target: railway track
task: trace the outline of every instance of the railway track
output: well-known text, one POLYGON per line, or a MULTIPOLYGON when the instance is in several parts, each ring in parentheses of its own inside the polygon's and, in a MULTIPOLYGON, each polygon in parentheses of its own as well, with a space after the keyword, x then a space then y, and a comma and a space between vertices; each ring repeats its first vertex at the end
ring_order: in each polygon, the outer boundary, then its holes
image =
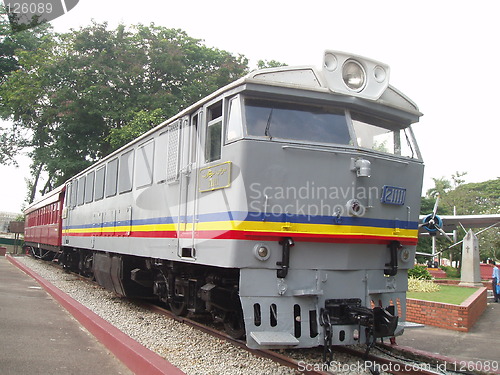
MULTIPOLYGON (((327 365, 322 360, 322 348, 315 348, 303 350, 257 350, 247 348, 243 341, 234 339, 215 326, 208 324, 201 319, 192 319, 188 317, 180 317, 163 307, 141 300, 128 300, 128 302, 143 310, 147 310, 188 326, 232 345, 259 357, 268 359, 283 366, 293 369, 296 373, 313 374, 329 374, 333 373, 346 374, 356 373, 363 374, 369 373, 396 374, 448 374, 455 373, 432 365, 430 359, 424 362, 422 358, 415 360, 407 359, 400 355, 396 357, 387 350, 376 346, 365 359, 365 351, 360 347, 355 347, 338 346, 334 347, 334 360, 327 365), (384 356, 376 354, 381 350, 385 350, 384 356)), ((95 288, 100 289, 100 287, 89 279, 77 274, 73 274, 74 278, 82 282, 89 283, 95 288)), ((55 263, 43 262, 44 265, 51 265, 53 269, 61 270, 55 263)))
POLYGON ((374 374, 387 373, 398 375, 403 374, 418 375, 416 374, 432 375, 450 373, 430 363, 430 358, 428 363, 400 357, 392 359, 388 356, 394 356, 387 350, 377 346, 375 350, 383 350, 386 355, 382 356, 370 352, 366 358, 363 350, 345 346, 336 346, 334 350, 338 353, 343 353, 358 359, 352 363, 333 361, 329 364, 317 360, 311 361, 296 358, 298 353, 308 351, 310 355, 320 359, 323 349, 317 348, 306 350, 261 350, 248 348, 242 340, 235 339, 219 329, 198 320, 175 315, 170 310, 155 304, 137 300, 133 302, 144 308, 194 328, 222 340, 226 341, 255 355, 263 358, 267 358, 282 365, 289 367, 301 373, 311 375, 323 375, 342 372, 363 371, 374 374))

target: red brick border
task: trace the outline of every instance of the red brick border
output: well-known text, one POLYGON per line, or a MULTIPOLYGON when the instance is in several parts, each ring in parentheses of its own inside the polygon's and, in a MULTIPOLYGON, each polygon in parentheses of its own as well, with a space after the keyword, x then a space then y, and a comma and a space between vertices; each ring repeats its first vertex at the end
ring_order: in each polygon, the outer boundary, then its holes
POLYGON ((407 308, 406 319, 411 322, 424 324, 452 330, 468 332, 485 310, 487 305, 487 288, 481 287, 465 301, 461 305, 457 305, 407 298, 407 308))

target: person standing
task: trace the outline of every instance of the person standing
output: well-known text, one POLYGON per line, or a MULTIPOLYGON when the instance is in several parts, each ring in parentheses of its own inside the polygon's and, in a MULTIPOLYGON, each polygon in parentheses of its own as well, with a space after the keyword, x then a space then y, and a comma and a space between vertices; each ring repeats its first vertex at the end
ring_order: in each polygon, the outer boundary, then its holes
POLYGON ((496 266, 496 262, 492 260, 489 263, 493 265, 492 280, 492 286, 494 297, 495 302, 499 302, 500 298, 499 293, 498 295, 497 288, 499 284, 500 286, 500 271, 498 267, 496 266))

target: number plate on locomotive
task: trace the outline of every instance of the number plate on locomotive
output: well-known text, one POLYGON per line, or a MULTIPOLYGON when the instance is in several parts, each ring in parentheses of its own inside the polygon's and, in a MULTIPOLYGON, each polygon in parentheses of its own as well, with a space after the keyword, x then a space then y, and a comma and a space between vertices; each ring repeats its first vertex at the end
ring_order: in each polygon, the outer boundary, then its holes
POLYGON ((403 205, 405 202, 406 193, 406 189, 398 187, 384 185, 381 198, 381 202, 387 204, 399 205, 403 205))

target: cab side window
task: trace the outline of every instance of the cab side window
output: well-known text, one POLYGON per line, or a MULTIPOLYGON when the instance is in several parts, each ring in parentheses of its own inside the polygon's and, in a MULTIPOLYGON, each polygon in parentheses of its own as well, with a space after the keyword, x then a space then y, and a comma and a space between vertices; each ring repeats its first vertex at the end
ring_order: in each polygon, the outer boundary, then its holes
POLYGON ((242 114, 240 97, 237 96, 229 100, 228 105, 227 131, 226 138, 228 142, 239 139, 243 137, 242 114))
POLYGON ((210 162, 221 159, 222 133, 222 100, 212 106, 208 109, 207 124, 207 129, 205 147, 205 161, 210 162))

